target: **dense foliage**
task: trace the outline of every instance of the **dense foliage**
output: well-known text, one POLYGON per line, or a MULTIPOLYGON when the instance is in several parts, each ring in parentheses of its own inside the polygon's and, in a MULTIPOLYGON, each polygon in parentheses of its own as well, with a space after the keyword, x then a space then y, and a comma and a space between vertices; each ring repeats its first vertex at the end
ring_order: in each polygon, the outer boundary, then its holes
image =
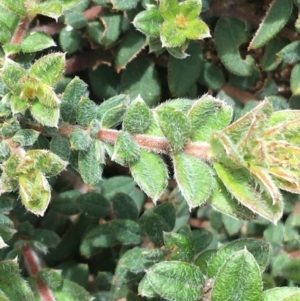
POLYGON ((299 202, 300 186, 300 35, 300 2, 296 0, 250 1, 242 0, 159 0, 0 0, 0 272, 0 301, 82 301, 86 300, 105 301, 125 300, 216 301, 293 301, 300 300, 300 240, 299 236, 300 218, 299 202))

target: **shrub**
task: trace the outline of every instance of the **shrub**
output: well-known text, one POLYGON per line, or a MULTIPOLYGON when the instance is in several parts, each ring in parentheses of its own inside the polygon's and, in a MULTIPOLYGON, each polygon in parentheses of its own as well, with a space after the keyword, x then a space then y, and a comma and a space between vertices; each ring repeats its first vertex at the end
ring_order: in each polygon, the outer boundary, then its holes
POLYGON ((269 6, 249 1, 153 0, 46 0, 0 0, 0 111, 1 125, 0 158, 1 162, 0 195, 0 300, 79 300, 121 300, 222 301, 226 300, 261 301, 275 300, 291 301, 300 299, 299 221, 300 165, 299 54, 299 0, 272 0, 269 6))

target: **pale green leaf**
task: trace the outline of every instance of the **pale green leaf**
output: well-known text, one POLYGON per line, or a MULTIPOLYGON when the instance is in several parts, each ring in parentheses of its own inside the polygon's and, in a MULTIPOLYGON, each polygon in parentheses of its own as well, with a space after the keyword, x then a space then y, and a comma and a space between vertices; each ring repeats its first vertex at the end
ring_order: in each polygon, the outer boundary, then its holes
POLYGON ((21 44, 21 50, 26 53, 28 53, 40 51, 51 47, 56 46, 56 45, 52 38, 48 35, 44 33, 40 32, 35 32, 25 37, 21 44))
POLYGON ((140 159, 136 162, 130 164, 130 170, 134 179, 143 191, 156 202, 164 191, 167 185, 168 176, 168 172, 165 164, 162 159, 159 155, 153 154, 141 149, 140 152, 140 159))
POLYGON ((186 154, 181 153, 173 156, 173 160, 175 177, 181 192, 186 200, 190 208, 196 207, 202 204, 207 201, 212 192, 213 187, 212 186, 213 184, 212 173, 209 167, 205 163, 198 159, 186 154))
POLYGON ((34 119, 35 119, 43 125, 49 126, 52 127, 57 127, 59 118, 59 108, 55 107, 49 107, 44 105, 39 102, 35 102, 30 108, 31 115, 32 115, 34 119))

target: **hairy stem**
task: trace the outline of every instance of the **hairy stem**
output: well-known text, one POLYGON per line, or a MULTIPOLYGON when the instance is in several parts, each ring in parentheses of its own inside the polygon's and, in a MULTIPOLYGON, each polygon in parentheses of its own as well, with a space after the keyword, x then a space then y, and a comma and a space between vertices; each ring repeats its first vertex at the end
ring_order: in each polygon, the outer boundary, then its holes
POLYGON ((24 245, 22 248, 22 253, 28 273, 32 276, 36 278, 36 282, 39 295, 42 301, 55 301, 55 299, 51 291, 43 281, 38 277, 38 273, 42 268, 41 261, 36 252, 28 245, 24 245))
MULTIPOLYGON (((170 145, 166 138, 141 134, 132 135, 134 140, 140 148, 148 150, 152 152, 158 153, 162 153, 167 154, 172 152, 170 145)), ((190 142, 184 147, 183 151, 184 153, 198 158, 209 162, 212 158, 211 159, 210 145, 206 142, 190 142)), ((120 131, 109 129, 101 129, 98 133, 98 138, 102 141, 114 145, 120 132, 120 131)))

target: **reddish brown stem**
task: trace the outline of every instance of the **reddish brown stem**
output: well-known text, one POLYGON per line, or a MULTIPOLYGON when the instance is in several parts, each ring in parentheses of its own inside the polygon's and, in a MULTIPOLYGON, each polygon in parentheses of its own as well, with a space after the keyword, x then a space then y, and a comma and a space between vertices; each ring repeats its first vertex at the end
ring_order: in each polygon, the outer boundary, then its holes
POLYGON ((22 253, 25 263, 27 270, 31 276, 35 277, 38 291, 41 300, 46 301, 55 301, 55 299, 51 291, 43 281, 38 277, 38 273, 41 269, 41 262, 38 256, 34 250, 29 246, 25 244, 22 248, 22 253))
POLYGON ((225 93, 234 98, 241 103, 245 104, 250 101, 258 101, 252 94, 241 90, 228 84, 224 84, 222 87, 222 89, 225 93))
MULTIPOLYGON (((162 137, 152 136, 140 134, 136 134, 138 135, 133 135, 133 140, 137 143, 140 148, 148 150, 152 152, 159 153, 163 153, 167 154, 172 152, 171 147, 169 143, 166 138, 162 137)), ((198 158, 207 161, 211 161, 210 146, 207 142, 196 142, 194 143, 188 143, 183 150, 184 153, 198 158)), ((109 129, 101 129, 98 134, 98 138, 102 141, 114 145, 120 132, 120 131, 109 129)))

